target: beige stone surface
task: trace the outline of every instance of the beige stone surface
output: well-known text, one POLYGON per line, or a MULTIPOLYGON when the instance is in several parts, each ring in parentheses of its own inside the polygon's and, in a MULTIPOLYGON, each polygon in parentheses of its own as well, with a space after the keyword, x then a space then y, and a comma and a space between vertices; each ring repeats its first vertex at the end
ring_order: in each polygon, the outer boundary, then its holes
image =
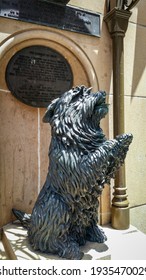
MULTIPOLYGON (((39 251, 33 251, 28 241, 27 234, 27 230, 23 228, 20 224, 16 222, 15 224, 8 224, 8 225, 4 227, 4 231, 7 237, 18 260, 30 260, 28 259, 41 260, 45 259, 54 260, 61 260, 63 259, 57 256, 58 255, 46 254, 42 253, 39 251)), ((95 243, 87 242, 85 246, 81 246, 81 250, 82 252, 83 250, 84 254, 83 260, 94 260, 102 258, 105 259, 110 259, 110 250, 109 250, 107 245, 105 244, 99 244, 95 243)))
POLYGON ((146 212, 146 203, 145 205, 135 206, 137 207, 132 207, 130 210, 130 220, 132 225, 137 227, 139 230, 145 234, 146 234, 146 224, 145 220, 146 212))
POLYGON ((80 1, 78 0, 70 0, 69 5, 77 6, 82 8, 90 10, 95 12, 102 13, 104 12, 105 6, 105 1, 100 1, 92 0, 92 2, 89 0, 80 1))
POLYGON ((132 14, 130 18, 130 22, 133 22, 139 25, 146 25, 146 19, 145 15, 146 5, 146 1, 144 0, 140 0, 135 7, 131 10, 132 12, 132 14))
POLYGON ((125 66, 124 64, 125 88, 125 95, 129 95, 132 97, 138 96, 139 97, 146 97, 146 82, 145 84, 146 76, 146 54, 145 50, 146 48, 146 22, 144 27, 144 25, 138 25, 131 23, 130 23, 127 30, 125 38, 125 50, 124 54, 125 56, 124 60, 125 66))
MULTIPOLYGON (((125 96, 125 133, 133 133, 133 141, 129 148, 126 158, 125 162, 126 170, 126 184, 128 196, 130 207, 133 206, 142 204, 146 203, 146 190, 145 186, 146 182, 146 174, 145 170, 146 162, 146 132, 145 127, 146 119, 146 115, 144 114, 146 105, 146 99, 141 97, 135 97, 125 96)), ((112 115, 113 105, 113 97, 111 94, 109 100, 110 104, 109 119, 110 119, 109 124, 109 130, 110 138, 112 138, 113 125, 111 121, 113 117, 112 115)))
POLYGON ((37 109, 31 109, 15 99, 10 93, 0 93, 0 124, 1 122, 0 131, 0 179, 1 185, 0 189, 1 207, 1 216, 0 223, 3 224, 9 221, 11 217, 11 211, 12 207, 24 209, 28 209, 29 212, 32 207, 33 202, 36 197, 36 189, 38 177, 37 174, 38 167, 37 152, 37 109))
POLYGON ((125 99, 125 131, 133 133, 133 143, 131 144, 130 149, 127 155, 126 162, 126 181, 128 189, 129 199, 131 206, 146 203, 146 187, 145 189, 146 181, 146 128, 145 130, 146 118, 145 110, 146 106, 146 98, 135 97, 133 98, 126 96, 125 99))
MULTIPOLYGON (((41 121, 45 110, 30 107, 20 102, 15 98, 11 94, 7 87, 5 79, 5 69, 10 58, 20 49, 35 44, 39 44, 52 47, 61 52, 68 60, 71 65, 74 75, 73 85, 82 84, 93 86, 93 90, 102 89, 111 94, 106 97, 111 106, 109 108, 109 115, 101 123, 107 137, 112 138, 113 125, 112 106, 112 42, 105 23, 103 19, 105 14, 105 1, 94 0, 90 1, 71 0, 69 4, 100 13, 101 17, 101 34, 100 38, 38 25, 25 22, 21 22, 0 17, 0 119, 1 123, 0 134, 0 144, 1 148, 0 164, 1 196, 0 211, 2 215, 1 223, 4 224, 12 220, 11 207, 17 207, 30 212, 39 191, 44 182, 48 165, 48 148, 50 141, 50 126, 42 123, 41 121)), ((132 11, 124 42, 125 56, 125 131, 134 133, 134 140, 127 157, 126 164, 127 182, 130 204, 135 205, 146 202, 145 187, 146 177, 144 168, 146 164, 145 149, 145 121, 146 73, 146 27, 146 19, 145 15, 146 1, 140 0, 138 4, 132 11)), ((110 189, 106 188, 101 199, 101 219, 108 222, 110 215, 110 189)))
MULTIPOLYGON (((104 226, 103 229, 107 236, 107 241, 103 244, 95 243, 91 242, 87 242, 86 245, 81 247, 81 251, 83 251, 84 255, 83 260, 125 260, 146 260, 146 235, 141 232, 135 227, 131 226, 126 230, 116 230, 112 229, 109 224, 109 226, 104 226)), ((33 251, 28 242, 26 230, 22 228, 19 224, 14 224, 12 225, 10 224, 3 228, 9 241, 18 260, 47 260, 45 259, 54 260, 64 260, 56 255, 46 254, 41 253, 38 251, 33 251)))
MULTIPOLYGON (((0 159, 1 195, 1 211, 2 215, 1 224, 5 224, 13 218, 11 211, 12 207, 18 208, 27 212, 31 212, 35 200, 45 180, 48 167, 48 149, 50 141, 50 126, 42 123, 42 119, 45 109, 39 109, 28 106, 20 102, 10 93, 5 80, 5 71, 10 58, 18 51, 25 47, 36 44, 44 45, 55 49, 65 56, 71 65, 74 77, 73 85, 78 85, 83 84, 87 86, 93 86, 93 90, 102 89, 109 92, 111 85, 111 40, 107 30, 106 25, 103 20, 105 5, 104 1, 98 3, 94 0, 91 5, 91 1, 71 1, 70 4, 79 6, 97 12, 101 13, 101 38, 94 37, 81 34, 38 25, 4 18, 0 18, 0 60, 1 64, 0 73, 0 114, 1 124, 0 139, 1 155, 0 159)), ((108 117, 102 122, 102 126, 108 136, 108 117)), ((109 191, 107 188, 106 198, 107 200, 109 191)), ((108 200, 106 205, 110 205, 108 200)))
POLYGON ((0 260, 7 260, 6 252, 5 251, 2 241, 0 241, 0 260))

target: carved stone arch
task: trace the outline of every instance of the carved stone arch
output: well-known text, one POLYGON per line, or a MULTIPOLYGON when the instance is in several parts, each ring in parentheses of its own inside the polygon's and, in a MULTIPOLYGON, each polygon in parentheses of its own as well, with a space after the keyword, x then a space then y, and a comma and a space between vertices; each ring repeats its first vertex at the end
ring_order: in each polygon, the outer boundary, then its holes
POLYGON ((55 30, 38 28, 30 28, 32 29, 27 29, 14 33, 8 37, 2 42, 1 47, 1 66, 3 70, 0 79, 1 84, 3 85, 6 90, 8 90, 5 79, 5 71, 8 63, 12 56, 19 51, 24 48, 29 46, 38 45, 46 46, 55 50, 65 57, 70 65, 72 69, 73 75, 73 86, 83 84, 86 86, 92 86, 94 90, 98 90, 99 86, 97 76, 94 68, 89 58, 86 53, 82 49, 82 48, 71 39, 60 32, 55 30))
POLYGON ((98 81, 95 70, 88 56, 77 43, 68 37, 68 32, 59 31, 52 28, 35 26, 23 29, 24 25, 21 30, 13 32, 14 28, 11 29, 13 33, 2 41, 0 47, 0 56, 1 68, 0 83, 1 87, 0 102, 1 132, 0 144, 1 160, 3 163, 0 167, 1 183, 2 195, 0 199, 0 211, 2 212, 0 226, 1 226, 9 222, 13 219, 11 209, 14 207, 28 213, 31 213, 34 202, 43 184, 46 177, 46 171, 48 167, 48 148, 51 137, 51 128, 41 122, 46 108, 35 108, 27 105, 20 101, 11 94, 6 82, 6 72, 7 66, 11 58, 18 52, 25 48, 37 45, 45 46, 51 48, 60 53, 68 62, 72 70, 73 76, 73 85, 79 85, 92 86, 94 91, 99 90, 98 81))

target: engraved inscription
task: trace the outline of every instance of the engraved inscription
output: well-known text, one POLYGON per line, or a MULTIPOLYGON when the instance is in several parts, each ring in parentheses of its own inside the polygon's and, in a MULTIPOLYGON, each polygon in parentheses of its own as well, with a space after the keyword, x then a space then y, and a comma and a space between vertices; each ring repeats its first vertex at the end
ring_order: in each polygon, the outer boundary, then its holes
POLYGON ((75 7, 69 6, 60 5, 58 4, 45 1, 27 0, 12 0, 14 1, 6 0, 0 0, 0 16, 6 17, 14 19, 36 23, 43 25, 51 26, 57 28, 85 34, 90 35, 96 36, 100 36, 100 15, 89 11, 80 9, 75 7))
POLYGON ((23 49, 15 54, 11 59, 7 67, 6 74, 6 78, 7 84, 12 93, 21 101, 29 105, 37 107, 47 107, 50 102, 72 87, 72 83, 73 77, 71 68, 69 64, 65 58, 59 53, 47 47, 43 46, 32 46, 23 49))

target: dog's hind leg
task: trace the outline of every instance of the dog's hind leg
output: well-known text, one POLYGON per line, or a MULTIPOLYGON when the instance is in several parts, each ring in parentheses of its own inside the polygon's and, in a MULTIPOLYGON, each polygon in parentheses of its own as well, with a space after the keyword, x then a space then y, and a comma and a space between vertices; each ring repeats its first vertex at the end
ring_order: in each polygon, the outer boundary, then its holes
POLYGON ((59 243, 58 250, 58 255, 63 258, 74 260, 78 260, 82 259, 82 258, 84 254, 84 253, 80 251, 79 246, 79 244, 74 241, 69 241, 63 242, 63 239, 60 245, 59 243))
POLYGON ((46 194, 41 196, 35 205, 32 213, 30 225, 28 233, 30 242, 33 248, 39 250, 43 252, 48 253, 58 254, 60 257, 68 259, 81 259, 83 255, 80 251, 79 245, 70 233, 71 219, 71 215, 70 210, 68 206, 62 199, 59 195, 53 192, 49 194, 44 192, 46 194))

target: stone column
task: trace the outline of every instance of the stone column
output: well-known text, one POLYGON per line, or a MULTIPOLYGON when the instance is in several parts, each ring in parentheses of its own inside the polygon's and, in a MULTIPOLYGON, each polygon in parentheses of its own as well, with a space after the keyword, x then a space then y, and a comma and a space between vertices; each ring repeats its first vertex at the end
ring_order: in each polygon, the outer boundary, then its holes
MULTIPOLYGON (((114 137, 123 133, 124 133, 124 37, 128 26, 128 22, 131 12, 123 9, 119 9, 115 7, 106 15, 104 19, 106 22, 113 41, 113 117, 114 137)), ((112 204, 112 227, 118 229, 127 229, 129 226, 129 204, 127 196, 125 178, 125 166, 122 166, 116 175, 112 204)))

